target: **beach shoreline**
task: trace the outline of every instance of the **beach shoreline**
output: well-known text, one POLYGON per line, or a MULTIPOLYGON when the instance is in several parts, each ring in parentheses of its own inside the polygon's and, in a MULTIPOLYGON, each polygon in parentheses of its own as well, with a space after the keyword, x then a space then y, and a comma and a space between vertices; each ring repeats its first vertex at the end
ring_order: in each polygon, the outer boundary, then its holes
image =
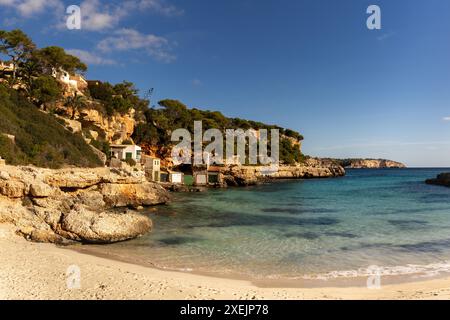
POLYGON ((227 279, 194 274, 156 269, 81 253, 46 243, 32 243, 14 234, 12 226, 0 223, 0 248, 2 258, 0 262, 0 299, 111 299, 115 300, 128 299, 144 299, 149 300, 172 299, 241 299, 245 300, 258 299, 283 299, 287 300, 310 299, 314 300, 327 299, 450 299, 450 276, 445 278, 389 285, 384 285, 379 289, 370 289, 362 287, 277 288, 259 287, 248 281, 227 279), (66 271, 71 266, 77 266, 81 273, 80 288, 68 289, 66 271))
MULTIPOLYGON (((356 274, 357 270, 345 271, 341 272, 335 271, 341 275, 332 274, 313 274, 294 277, 272 276, 260 276, 256 277, 246 274, 234 272, 207 271, 189 268, 176 268, 168 266, 161 266, 150 260, 142 261, 133 257, 124 257, 115 253, 109 252, 105 253, 96 248, 93 250, 92 245, 77 244, 59 247, 66 250, 72 250, 78 253, 106 259, 140 266, 165 272, 172 272, 200 276, 214 279, 218 279, 244 281, 249 283, 258 288, 269 288, 273 289, 284 288, 302 289, 327 288, 331 287, 336 288, 346 288, 350 287, 361 288, 366 288, 368 279, 368 275, 356 274)), ((402 269, 402 272, 394 273, 390 267, 380 268, 380 276, 383 285, 398 285, 407 283, 422 282, 426 280, 435 280, 444 279, 450 276, 450 270, 441 268, 433 268, 426 270, 430 265, 410 265, 421 268, 420 270, 412 269, 408 272, 402 267, 396 267, 402 269), (388 273, 383 273, 383 270, 389 270, 388 273)))

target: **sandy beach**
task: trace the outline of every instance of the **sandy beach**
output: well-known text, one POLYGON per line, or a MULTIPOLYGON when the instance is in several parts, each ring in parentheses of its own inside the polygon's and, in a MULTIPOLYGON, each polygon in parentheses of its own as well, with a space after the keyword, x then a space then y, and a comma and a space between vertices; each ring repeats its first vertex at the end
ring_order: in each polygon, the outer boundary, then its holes
POLYGON ((260 288, 247 281, 223 279, 178 272, 164 271, 84 254, 50 244, 32 243, 14 234, 11 227, 5 224, 0 224, 0 299, 450 299, 450 278, 383 286, 379 289, 368 289, 364 287, 332 288, 260 288), (77 265, 81 273, 80 288, 68 289, 66 273, 68 266, 77 265))

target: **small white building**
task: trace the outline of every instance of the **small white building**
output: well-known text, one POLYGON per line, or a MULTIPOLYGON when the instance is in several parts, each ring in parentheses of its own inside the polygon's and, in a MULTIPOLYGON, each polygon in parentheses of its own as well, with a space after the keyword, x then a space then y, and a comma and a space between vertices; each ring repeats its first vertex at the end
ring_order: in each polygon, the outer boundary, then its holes
POLYGON ((66 85, 76 92, 78 92, 82 94, 81 90, 87 87, 87 81, 80 75, 71 76, 68 72, 63 69, 56 70, 54 67, 52 70, 52 75, 53 77, 66 85))
POLYGON ((146 156, 144 162, 144 166, 146 174, 146 175, 151 181, 160 182, 161 168, 161 161, 159 158, 146 156))
POLYGON ((169 182, 170 182, 174 184, 183 184, 183 173, 179 172, 177 172, 169 171, 169 182))
POLYGON ((137 163, 141 161, 141 156, 142 148, 136 145, 111 145, 110 148, 110 156, 117 159, 122 160, 131 160, 129 159, 136 161, 137 163))

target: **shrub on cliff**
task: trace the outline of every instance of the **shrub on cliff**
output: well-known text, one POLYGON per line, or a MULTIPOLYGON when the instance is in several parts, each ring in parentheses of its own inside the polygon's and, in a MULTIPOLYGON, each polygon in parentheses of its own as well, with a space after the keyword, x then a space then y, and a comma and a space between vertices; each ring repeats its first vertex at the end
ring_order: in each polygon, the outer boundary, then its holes
POLYGON ((0 133, 14 135, 15 137, 15 143, 3 136, 0 140, 0 156, 4 157, 9 164, 19 165, 32 164, 41 167, 57 168, 68 165, 87 167, 102 166, 101 162, 84 140, 80 135, 71 133, 67 130, 52 116, 41 111, 18 92, 8 88, 0 84, 0 133))
POLYGON ((124 82, 113 85, 107 82, 89 83, 89 92, 91 97, 101 102, 104 107, 104 112, 108 115, 112 115, 116 113, 124 114, 133 108, 137 110, 142 110, 146 109, 148 105, 148 101, 140 99, 138 95, 138 91, 131 82, 123 81, 124 82))

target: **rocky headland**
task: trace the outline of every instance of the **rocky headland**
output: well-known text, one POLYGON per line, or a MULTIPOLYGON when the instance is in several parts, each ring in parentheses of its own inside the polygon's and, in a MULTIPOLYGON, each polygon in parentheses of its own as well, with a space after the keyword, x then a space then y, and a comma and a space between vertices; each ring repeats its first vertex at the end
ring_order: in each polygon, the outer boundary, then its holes
POLYGON ((108 168, 82 169, 78 168, 53 170, 26 166, 22 167, 8 166, 1 166, 0 171, 0 223, 5 222, 12 223, 15 227, 17 233, 32 241, 60 243, 71 241, 76 241, 88 243, 109 243, 127 240, 144 234, 150 231, 153 223, 149 217, 131 209, 140 209, 146 206, 151 206, 165 203, 169 201, 169 193, 159 185, 146 180, 144 172, 131 169, 112 169, 108 168))
POLYGON ((443 174, 439 174, 436 178, 426 180, 425 182, 428 184, 432 185, 436 185, 450 187, 450 173, 441 173, 443 174))
POLYGON ((309 158, 303 163, 295 165, 282 165, 273 168, 261 166, 230 166, 222 172, 223 176, 223 184, 227 186, 240 186, 253 185, 259 182, 283 179, 302 179, 339 177, 345 175, 345 169, 341 166, 332 161, 315 158, 309 158))
POLYGON ((405 164, 395 161, 383 159, 335 159, 335 161, 346 168, 359 169, 373 169, 394 168, 406 168, 405 164))

